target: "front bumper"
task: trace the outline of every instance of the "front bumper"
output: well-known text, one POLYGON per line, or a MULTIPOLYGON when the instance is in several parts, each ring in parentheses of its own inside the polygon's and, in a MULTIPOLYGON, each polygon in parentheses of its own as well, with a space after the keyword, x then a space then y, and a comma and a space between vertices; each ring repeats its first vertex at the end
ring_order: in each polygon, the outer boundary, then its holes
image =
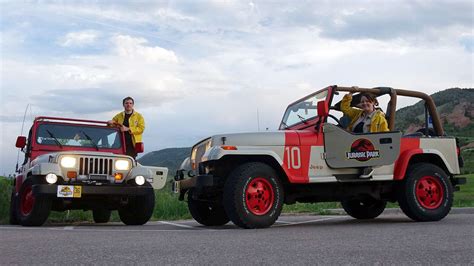
MULTIPOLYGON (((82 189, 81 196, 142 196, 146 195, 149 190, 153 190, 153 187, 143 186, 118 186, 120 185, 112 186, 107 186, 103 185, 99 186, 84 185, 80 185, 82 189)), ((33 185, 32 189, 34 196, 39 196, 56 197, 57 195, 58 185, 41 184, 39 185, 33 185)))
POLYGON ((172 190, 176 193, 181 193, 179 192, 185 191, 191 188, 194 188, 201 189, 205 187, 213 187, 216 183, 217 185, 217 180, 218 178, 212 175, 198 175, 200 176, 195 176, 187 179, 177 180, 176 179, 173 183, 172 190))

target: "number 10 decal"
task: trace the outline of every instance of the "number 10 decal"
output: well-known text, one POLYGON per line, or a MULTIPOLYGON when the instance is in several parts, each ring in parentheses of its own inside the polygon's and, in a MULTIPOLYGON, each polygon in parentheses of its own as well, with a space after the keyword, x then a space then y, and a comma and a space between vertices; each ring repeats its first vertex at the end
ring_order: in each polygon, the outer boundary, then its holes
POLYGON ((288 162, 287 163, 288 169, 300 169, 301 167, 301 155, 300 148, 298 147, 285 147, 287 158, 288 162))

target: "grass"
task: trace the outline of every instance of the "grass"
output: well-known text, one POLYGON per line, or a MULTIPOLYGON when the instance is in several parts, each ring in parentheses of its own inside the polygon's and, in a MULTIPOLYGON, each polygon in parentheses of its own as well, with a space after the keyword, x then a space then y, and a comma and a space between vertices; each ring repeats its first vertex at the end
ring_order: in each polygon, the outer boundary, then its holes
POLYGON ((0 176, 0 223, 7 223, 9 218, 9 211, 11 191, 12 181, 0 176))
MULTIPOLYGON (((161 190, 155 191, 155 205, 152 220, 172 220, 187 219, 191 218, 187 207, 187 203, 182 201, 178 201, 178 197, 170 191, 169 184, 161 190)), ((323 203, 298 203, 291 205, 284 205, 283 210, 284 213, 307 213, 328 214, 328 209, 341 208, 340 203, 336 202, 327 202, 323 203)), ((453 207, 474 207, 474 174, 464 175, 467 179, 467 184, 461 186, 461 190, 455 193, 453 207)), ((59 222, 92 221, 92 211, 73 210, 64 212, 51 212, 48 222, 59 222)), ((0 223, 8 223, 11 186, 12 181, 0 176, 0 223)), ((113 211, 111 221, 120 221, 118 215, 117 211, 113 211)), ((389 203, 387 207, 395 208, 399 205, 395 203, 389 203)))
POLYGON ((467 178, 467 183, 463 185, 460 185, 460 191, 454 193, 454 199, 453 206, 458 207, 474 207, 474 174, 473 174, 462 176, 467 178))

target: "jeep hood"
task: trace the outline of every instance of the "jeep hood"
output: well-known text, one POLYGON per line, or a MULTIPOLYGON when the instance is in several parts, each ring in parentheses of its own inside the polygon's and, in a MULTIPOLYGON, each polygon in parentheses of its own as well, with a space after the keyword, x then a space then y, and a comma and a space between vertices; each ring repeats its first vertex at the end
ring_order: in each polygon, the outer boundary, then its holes
POLYGON ((297 136, 298 134, 294 131, 276 131, 272 132, 267 131, 263 132, 247 133, 242 133, 222 134, 211 136, 212 146, 228 145, 235 146, 284 146, 289 144, 289 139, 296 141, 295 145, 299 145, 299 139, 297 136), (288 136, 292 136, 293 134, 296 138, 288 138, 288 136))

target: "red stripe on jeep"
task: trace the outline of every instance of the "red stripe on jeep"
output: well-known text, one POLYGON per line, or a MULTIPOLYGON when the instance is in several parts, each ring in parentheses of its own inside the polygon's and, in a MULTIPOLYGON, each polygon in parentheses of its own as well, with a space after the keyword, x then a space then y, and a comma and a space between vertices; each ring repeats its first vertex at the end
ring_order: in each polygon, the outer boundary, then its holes
MULTIPOLYGON (((301 177, 301 168, 295 168, 295 163, 301 165, 300 161, 295 162, 292 158, 299 154, 299 150, 300 142, 298 134, 294 131, 285 131, 285 144, 284 149, 283 164, 282 166, 288 178, 291 183, 304 183, 301 177)), ((298 156, 299 161, 300 156, 298 156)))
POLYGON ((402 138, 400 148, 400 154, 395 162, 394 169, 394 180, 400 180, 404 178, 406 171, 407 167, 411 157, 416 154, 422 154, 423 150, 420 147, 420 138, 402 138))
POLYGON ((312 146, 323 146, 322 137, 317 137, 323 135, 310 130, 305 130, 303 131, 289 131, 285 132, 285 143, 283 163, 283 168, 287 175, 290 182, 293 183, 309 183, 309 176, 308 176, 312 146))

